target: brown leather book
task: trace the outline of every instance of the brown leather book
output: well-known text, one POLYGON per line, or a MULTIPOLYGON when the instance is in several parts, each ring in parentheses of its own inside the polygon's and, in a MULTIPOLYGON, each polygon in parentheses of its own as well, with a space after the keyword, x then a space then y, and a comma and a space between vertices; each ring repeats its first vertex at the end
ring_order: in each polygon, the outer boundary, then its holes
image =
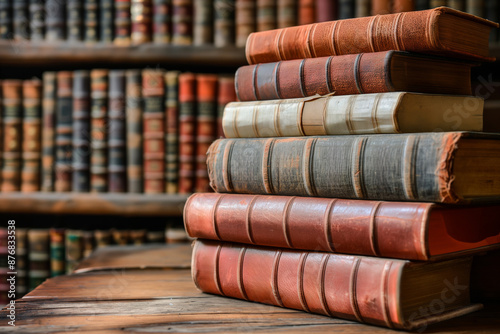
POLYGON ((249 64, 265 63, 283 60, 298 59, 391 50, 399 50, 421 52, 471 59, 492 61, 495 59, 489 56, 489 46, 488 39, 491 28, 498 27, 496 23, 458 11, 448 8, 443 7, 429 10, 359 18, 352 20, 340 20, 254 33, 249 36, 246 47, 246 56, 249 64))
POLYGON ((256 13, 257 31, 265 31, 273 29, 276 29, 277 25, 276 18, 276 0, 256 0, 256 13))
POLYGON ((131 26, 131 0, 115 0, 114 13, 114 41, 113 41, 115 45, 126 46, 130 44, 131 26))
POLYGON ((72 141, 73 130, 72 127, 73 97, 72 93, 73 81, 73 72, 69 71, 61 71, 57 73, 57 108, 55 117, 56 119, 56 150, 55 173, 55 192, 69 192, 72 188, 72 156, 73 152, 72 141))
POLYGON ((476 253, 491 249, 500 248, 500 228, 496 222, 500 213, 500 206, 459 207, 455 208, 428 203, 390 202, 301 197, 260 195, 198 193, 189 198, 184 209, 184 224, 189 236, 195 238, 235 242, 255 245, 329 252, 415 260, 425 260, 458 257, 466 253, 476 253))
POLYGON ((41 191, 49 192, 54 190, 54 179, 55 145, 55 132, 56 118, 55 120, 56 109, 57 91, 56 72, 43 72, 43 114, 42 137, 42 180, 41 191))
POLYGON ((193 21, 193 0, 172 0, 172 44, 177 45, 191 45, 193 40, 193 29, 192 25, 193 21))
POLYGON ((371 15, 381 15, 390 14, 392 11, 392 0, 372 0, 371 3, 371 15))
POLYGON ((297 13, 297 0, 277 0, 277 13, 276 11, 277 19, 277 28, 284 28, 293 26, 297 25, 298 16, 297 13))
POLYGON ((500 202, 500 135, 474 132, 435 132, 437 133, 364 135, 255 139, 220 139, 213 143, 208 152, 207 164, 212 188, 217 192, 249 193, 380 200, 422 201, 458 204, 476 202, 500 202))
POLYGON ((141 70, 129 69, 126 73, 126 130, 127 144, 126 148, 127 152, 126 156, 127 162, 127 190, 131 193, 143 193, 143 123, 142 125, 143 115, 142 84, 141 70))
POLYGON ((213 44, 214 34, 214 5, 211 0, 193 0, 193 45, 208 45, 213 44))
POLYGON ((244 66, 238 69, 235 76, 237 97, 242 101, 285 99, 328 94, 343 95, 402 91, 443 94, 472 95, 470 71, 472 64, 464 62, 412 53, 393 51, 314 58, 299 59, 279 62, 244 66), (447 75, 439 75, 440 72, 447 75))
POLYGON ((236 47, 243 47, 246 45, 246 41, 248 37, 251 33, 256 31, 256 2, 253 0, 235 0, 235 14, 236 36, 236 47))
POLYGON ((179 92, 179 185, 178 189, 179 193, 190 193, 194 191, 195 187, 195 172, 196 166, 195 161, 196 151, 196 76, 192 73, 183 73, 178 76, 179 92))
POLYGON ((396 13, 412 11, 416 9, 415 8, 414 0, 394 0, 392 6, 392 13, 396 13))
POLYGON ((472 261, 471 257, 438 262, 414 262, 392 259, 276 249, 212 241, 197 240, 193 249, 192 276, 195 284, 203 292, 294 309, 397 329, 414 329, 481 309, 482 304, 470 304, 470 278, 472 261), (430 312, 429 308, 436 310, 436 300, 440 301, 438 312, 430 312), (443 298, 450 302, 443 302, 443 298))
POLYGON ((28 278, 28 286, 29 290, 32 290, 49 278, 51 273, 50 260, 50 238, 49 229, 29 229, 27 235, 29 252, 28 253, 29 266, 28 271, 29 280, 28 278))
POLYGON ((225 107, 229 103, 237 100, 235 89, 234 81, 234 77, 230 76, 220 75, 218 79, 218 87, 217 91, 218 93, 217 102, 218 106, 217 117, 217 127, 216 138, 224 138, 224 133, 222 125, 223 115, 225 107))
POLYGON ((298 0, 298 24, 300 25, 311 24, 316 22, 315 7, 315 1, 313 0, 298 0))

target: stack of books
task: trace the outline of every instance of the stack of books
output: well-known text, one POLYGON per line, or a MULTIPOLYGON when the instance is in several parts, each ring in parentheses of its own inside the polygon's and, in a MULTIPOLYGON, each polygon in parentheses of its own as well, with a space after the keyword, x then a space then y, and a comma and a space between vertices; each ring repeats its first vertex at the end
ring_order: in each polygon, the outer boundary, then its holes
POLYGON ((412 329, 481 309, 470 297, 473 254, 500 247, 500 135, 483 132, 482 99, 471 96, 470 61, 488 61, 488 33, 498 24, 447 8, 315 24, 251 34, 245 47, 250 65, 240 68, 235 77, 237 95, 242 102, 227 104, 222 121, 226 139, 216 140, 209 149, 207 162, 211 185, 217 193, 195 194, 188 199, 184 213, 184 222, 189 235, 196 238, 192 262, 193 279, 198 288, 205 292, 399 329, 412 329))

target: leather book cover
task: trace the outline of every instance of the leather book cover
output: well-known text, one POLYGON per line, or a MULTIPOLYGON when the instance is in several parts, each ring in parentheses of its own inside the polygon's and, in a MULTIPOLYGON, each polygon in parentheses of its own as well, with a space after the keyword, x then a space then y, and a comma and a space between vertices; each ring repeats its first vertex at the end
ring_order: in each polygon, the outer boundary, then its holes
POLYGON ((153 0, 153 42, 157 44, 166 44, 171 42, 171 35, 172 13, 171 0, 153 0))
POLYGON ((126 107, 125 103, 126 93, 126 79, 124 70, 109 70, 109 88, 108 95, 109 99, 108 112, 108 191, 112 193, 122 193, 127 191, 127 172, 126 149, 126 107))
POLYGON ((10 0, 0 0, 0 39, 13 39, 13 19, 12 10, 13 12, 12 4, 10 0))
POLYGON ((500 205, 452 208, 431 203, 396 202, 262 195, 198 193, 191 196, 186 203, 184 210, 184 225, 189 236, 195 238, 226 241, 272 247, 362 255, 423 261, 457 257, 466 254, 478 253, 500 248, 500 230, 495 226, 500 210, 500 205))
POLYGON ((392 50, 411 51, 425 53, 430 53, 446 56, 485 61, 494 61, 489 55, 488 39, 491 28, 498 27, 498 24, 475 16, 445 7, 441 7, 425 11, 409 12, 359 18, 352 20, 340 20, 254 33, 249 36, 246 46, 246 56, 249 64, 267 63, 282 60, 310 58, 337 55, 354 54, 392 50), (446 29, 463 30, 458 34, 445 34, 446 29), (471 48, 464 46, 471 42, 471 48))
POLYGON ((217 110, 217 127, 216 138, 224 138, 224 133, 222 124, 223 120, 224 109, 228 103, 233 102, 237 100, 235 89, 234 81, 234 77, 232 76, 219 75, 218 81, 218 85, 217 110))
POLYGON ((90 188, 90 123, 91 109, 90 72, 86 70, 73 71, 73 83, 72 138, 72 192, 89 192, 90 188))
POLYGON ((193 41, 193 0, 172 0, 172 44, 177 45, 191 45, 193 41))
POLYGON ((99 13, 98 18, 98 31, 99 41, 108 43, 112 43, 114 38, 114 0, 100 0, 98 9, 99 13))
POLYGON ((95 42, 99 41, 99 17, 100 11, 102 14, 102 10, 100 7, 99 0, 85 0, 84 5, 84 28, 83 39, 87 42, 95 42))
POLYGON ((197 94, 196 146, 196 169, 195 192, 204 192, 211 191, 209 183, 208 173, 206 167, 206 154, 212 142, 216 139, 217 101, 217 90, 218 78, 216 74, 198 74, 196 78, 197 86, 196 90, 197 94))
POLYGON ((146 43, 152 41, 152 19, 153 11, 152 0, 131 0, 131 43, 135 45, 146 43))
POLYGON ((114 5, 115 5, 114 18, 114 45, 125 46, 130 45, 131 25, 131 0, 115 0, 114 5))
POLYGON ((65 274, 65 229, 59 228, 50 228, 50 259, 51 277, 53 277, 65 274))
POLYGON ((370 16, 371 14, 371 0, 355 0, 355 17, 360 18, 358 17, 363 17, 370 16))
POLYGON ((1 183, 0 192, 11 192, 20 190, 22 147, 22 113, 23 109, 22 102, 22 86, 23 82, 20 80, 2 80, 2 109, 3 143, 2 157, 3 157, 1 183))
MULTIPOLYGON (((277 19, 276 17, 277 23, 277 28, 284 28, 297 25, 298 19, 298 9, 297 0, 277 0, 277 13, 276 11, 277 19)), ((235 24, 239 24, 238 19, 235 24)), ((255 30, 250 31, 254 32, 255 30)), ((244 46, 245 44, 241 45, 244 46)), ((246 42, 246 37, 245 40, 246 42)))
POLYGON ((179 193, 191 193, 195 190, 196 150, 196 76, 192 73, 181 73, 178 78, 179 90, 179 187, 178 189, 179 193))
POLYGON ((142 92, 144 99, 143 123, 144 173, 144 192, 152 194, 157 193, 164 193, 165 189, 165 106, 164 98, 165 98, 164 70, 159 69, 151 70, 147 69, 142 71, 142 84, 143 88, 142 92))
POLYGON ((475 132, 435 132, 437 133, 364 135, 254 139, 221 139, 214 142, 209 149, 207 161, 211 185, 216 192, 227 193, 270 194, 379 200, 420 201, 459 204, 492 202, 497 203, 500 197, 498 165, 500 161, 500 156, 496 153, 500 144, 500 135, 475 132))
POLYGON ((485 1, 483 0, 466 0, 466 12, 473 15, 481 17, 484 17, 484 5, 485 1))
POLYGON ((55 184, 55 192, 69 192, 72 188, 72 154, 73 150, 72 143, 72 136, 73 132, 72 125, 72 114, 73 104, 72 99, 73 73, 69 71, 61 71, 57 73, 57 89, 56 130, 55 184))
POLYGON ((302 25, 311 24, 316 22, 316 18, 315 3, 317 1, 311 0, 298 0, 298 25, 302 25))
POLYGON ((90 191, 94 193, 108 192, 108 132, 109 128, 108 111, 108 75, 109 71, 106 69, 94 69, 90 72, 91 80, 91 107, 90 136, 91 140, 90 147, 90 191))
POLYGON ((381 15, 390 14, 392 11, 392 0, 372 0, 371 5, 371 15, 381 15))
POLYGON ((17 40, 23 41, 29 40, 30 35, 29 34, 29 28, 30 23, 29 18, 29 0, 17 0, 13 2, 13 27, 14 39, 17 40))
MULTIPOLYGON (((335 20, 337 19, 338 7, 337 9, 338 1, 336 0, 319 0, 314 2, 316 3, 315 7, 315 22, 323 22, 335 20)), ((356 2, 356 10, 358 5, 356 2)))
POLYGON ((392 13, 396 13, 412 11, 416 9, 415 8, 414 0, 393 0, 392 7, 392 13))
POLYGON ((214 45, 217 47, 225 47, 234 45, 235 41, 235 0, 214 0, 213 4, 214 6, 214 45))
POLYGON ((482 304, 470 304, 470 278, 472 261, 471 257, 438 262, 422 263, 393 259, 290 250, 252 246, 205 240, 197 240, 194 245, 192 261, 192 275, 195 285, 203 292, 293 309, 395 329, 415 329, 481 309, 482 304), (459 298, 454 298, 437 312, 424 315, 417 310, 427 307, 443 296, 442 291, 449 291, 450 282, 456 282, 462 289, 459 298))
POLYGON ((50 277, 50 238, 49 229, 29 229, 27 234, 28 244, 29 275, 28 286, 29 291, 34 289, 48 278, 50 277))
POLYGON ((143 193, 143 111, 142 88, 142 81, 141 70, 136 69, 132 69, 126 71, 126 115, 127 159, 127 169, 128 193, 143 193))
POLYGON ((276 16, 276 0, 256 0, 256 27, 259 32, 263 31, 272 30, 277 28, 276 16))
MULTIPOLYGON (((83 39, 85 27, 84 26, 86 22, 84 22, 84 11, 83 2, 80 0, 67 0, 66 3, 66 15, 67 37, 67 41, 80 41, 83 39)), ((89 0, 94 1, 96 0, 89 0)))
POLYGON ((29 39, 33 41, 42 41, 45 37, 45 15, 44 0, 29 0, 29 39))
MULTIPOLYGON (((235 38, 237 47, 245 47, 247 38, 251 33, 256 31, 256 2, 253 0, 235 0, 235 24, 236 34, 235 38)), ((278 14, 278 19, 283 16, 278 14)), ((280 0, 281 2, 290 0, 280 0)))
POLYGON ((214 38, 214 24, 215 12, 216 8, 215 3, 211 0, 193 0, 193 45, 209 45, 213 44, 214 38))
POLYGON ((23 120, 22 158, 21 187, 21 192, 34 192, 40 190, 41 137, 41 126, 42 122, 41 118, 42 102, 42 81, 37 79, 23 81, 23 107, 24 111, 23 120))
POLYGON ((42 127, 42 156, 41 191, 50 192, 54 190, 55 182, 55 130, 56 122, 55 118, 56 110, 57 88, 56 72, 48 71, 43 73, 43 97, 42 106, 43 110, 42 127))
POLYGON ((340 20, 354 18, 355 16, 354 0, 337 0, 338 6, 338 19, 340 20))
POLYGON ((166 184, 165 193, 178 193, 179 171, 179 102, 178 98, 179 94, 179 84, 178 80, 180 73, 179 71, 167 71, 165 75, 166 95, 165 101, 166 113, 166 139, 165 143, 166 147, 165 156, 165 182, 166 184))

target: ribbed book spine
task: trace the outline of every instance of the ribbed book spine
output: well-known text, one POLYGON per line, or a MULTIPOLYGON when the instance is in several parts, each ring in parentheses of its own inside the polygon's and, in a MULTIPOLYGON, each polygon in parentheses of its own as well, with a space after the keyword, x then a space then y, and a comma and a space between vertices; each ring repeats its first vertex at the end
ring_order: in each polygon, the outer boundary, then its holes
POLYGON ((256 11, 257 31, 263 31, 275 29, 277 28, 276 16, 276 0, 256 0, 256 11))
POLYGON ((214 9, 215 1, 209 0, 193 0, 193 45, 208 45, 213 43, 214 25, 214 9))
POLYGON ((50 231, 50 257, 51 277, 53 277, 65 274, 65 229, 53 228, 50 231))
POLYGON ((144 70, 142 73, 142 79, 144 103, 143 122, 143 133, 144 139, 143 143, 144 151, 144 192, 148 194, 163 193, 165 189, 165 182, 164 178, 165 170, 165 118, 164 97, 165 93, 164 80, 164 71, 158 69, 154 70, 144 70))
POLYGON ((193 0, 172 0, 172 43, 175 45, 191 45, 193 41, 193 30, 192 26, 193 22, 193 0))
POLYGON ((126 171, 126 128, 125 107, 126 85, 125 71, 121 70, 111 70, 109 73, 109 112, 108 116, 109 122, 108 149, 109 149, 108 160, 108 173, 109 192, 117 193, 126 192, 127 188, 126 171))
POLYGON ((23 122, 23 127, 22 154, 23 158, 21 178, 21 192, 34 192, 40 190, 40 173, 41 151, 41 134, 42 86, 42 82, 36 78, 32 80, 27 80, 23 82, 23 105, 24 109, 23 122))
POLYGON ((83 256, 83 252, 82 231, 80 230, 66 230, 65 239, 65 261, 66 269, 65 267, 66 274, 72 273, 74 269, 83 256))
POLYGON ((12 4, 10 0, 0 0, 0 39, 13 39, 13 11, 12 4))
POLYGON ((27 237, 28 230, 25 228, 16 228, 16 268, 17 272, 16 283, 16 298, 20 298, 25 295, 28 291, 28 271, 29 267, 28 260, 28 235, 27 237))
POLYGON ((72 103, 73 107, 72 114, 72 144, 73 148, 72 157, 72 188, 73 192, 89 192, 90 188, 90 116, 91 112, 90 99, 90 75, 89 71, 83 70, 73 72, 73 99, 72 103))
POLYGON ((243 47, 246 45, 246 41, 248 37, 251 33, 256 31, 256 2, 252 0, 235 0, 235 5, 236 43, 236 47, 243 47))
POLYGON ((115 0, 114 33, 114 45, 126 46, 130 44, 131 24, 131 0, 115 0))
POLYGON ((218 80, 217 75, 212 74, 199 74, 197 77, 197 111, 196 134, 196 171, 195 192, 206 192, 211 191, 206 165, 206 154, 210 145, 215 139, 216 134, 217 104, 217 84, 218 80))
POLYGON ((355 0, 356 7, 355 10, 355 16, 358 17, 364 17, 369 16, 371 11, 370 0, 355 0))
MULTIPOLYGON (((277 0, 277 28, 284 28, 297 25, 298 19, 297 8, 298 8, 297 4, 297 0, 277 0)), ((237 23, 238 25, 238 20, 237 23)), ((255 30, 251 31, 252 32, 255 30)))
POLYGON ((54 190, 55 172, 55 121, 56 107, 57 91, 56 72, 44 72, 43 77, 43 98, 42 105, 43 111, 42 122, 42 161, 41 190, 45 192, 50 192, 54 190))
POLYGON ((219 76, 218 82, 217 115, 217 127, 216 138, 224 138, 224 133, 222 125, 224 110, 227 104, 237 100, 234 85, 234 76, 219 76))
POLYGON ((14 0, 13 3, 13 23, 14 39, 19 40, 28 40, 30 36, 29 33, 29 27, 30 23, 29 18, 29 0, 14 0))
POLYGON ((37 41, 43 40, 45 37, 45 15, 44 0, 29 0, 29 14, 30 40, 37 41))
POLYGON ((30 291, 34 289, 48 278, 50 277, 50 237, 48 229, 30 229, 28 232, 28 239, 29 251, 28 255, 29 261, 29 281, 28 287, 30 291))
POLYGON ((166 96, 165 100, 166 114, 166 130, 165 143, 166 147, 165 164, 165 182, 166 186, 165 191, 167 193, 178 193, 179 169, 179 142, 178 138, 179 134, 179 102, 178 98, 179 92, 179 85, 178 80, 180 73, 179 71, 169 71, 165 73, 166 96))
POLYGON ((337 1, 325 0, 320 0, 315 2, 315 22, 319 22, 332 21, 337 19, 337 1))
POLYGON ((100 0, 99 5, 99 40, 102 42, 112 42, 114 38, 114 0, 100 0))
POLYGON ((235 41, 235 4, 234 0, 214 0, 214 42, 215 46, 220 47, 224 47, 234 45, 235 41))
POLYGON ((72 169, 72 153, 73 149, 72 144, 72 89, 73 73, 68 71, 62 71, 57 73, 57 99, 56 122, 56 142, 55 191, 60 192, 66 192, 71 191, 72 169))
POLYGON ((83 39, 87 42, 97 42, 99 39, 99 10, 100 12, 99 4, 99 0, 85 0, 84 7, 84 25, 85 29, 84 30, 83 39))
POLYGON ((66 2, 58 0, 45 0, 45 18, 46 32, 45 37, 47 41, 60 41, 66 39, 66 23, 65 19, 66 15, 66 2))
POLYGON ((298 0, 298 25, 311 24, 315 22, 316 21, 315 12, 315 1, 313 0, 298 0))
POLYGON ((195 161, 196 139, 196 78, 194 74, 190 73, 183 73, 179 75, 179 189, 179 193, 192 193, 195 188, 195 161))
POLYGON ((153 13, 152 0, 131 0, 131 40, 132 44, 140 44, 152 41, 152 15, 153 13))
POLYGON ((163 44, 170 43, 171 39, 172 13, 172 7, 171 0, 153 0, 153 42, 159 44, 163 44))
POLYGON ((128 192, 133 193, 143 193, 143 132, 142 134, 143 124, 142 77, 140 70, 128 70, 126 73, 126 105, 127 157, 127 170, 128 192))
POLYGON ((91 139, 90 152, 90 191, 96 193, 108 192, 108 158, 107 160, 108 151, 108 70, 104 69, 95 69, 90 72, 91 80, 91 108, 90 135, 91 139))
MULTIPOLYGON (((84 34, 84 11, 83 2, 80 0, 68 0, 66 9, 67 9, 66 19, 67 31, 67 41, 82 41, 84 34)), ((84 0, 87 2, 88 0, 84 0)), ((89 1, 95 1, 91 0, 89 1)))
POLYGON ((3 128, 3 161, 1 182, 1 192, 5 192, 20 191, 21 163, 22 139, 22 80, 3 80, 2 83, 3 92, 2 96, 3 100, 2 116, 3 128))

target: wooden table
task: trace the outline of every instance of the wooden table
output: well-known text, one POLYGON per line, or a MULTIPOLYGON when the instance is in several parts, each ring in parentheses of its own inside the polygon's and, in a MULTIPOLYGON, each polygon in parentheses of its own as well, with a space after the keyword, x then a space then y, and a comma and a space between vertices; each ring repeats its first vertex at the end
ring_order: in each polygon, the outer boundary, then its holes
MULTIPOLYGON (((79 265, 75 274, 56 277, 48 280, 26 296, 16 302, 16 328, 6 326, 6 309, 0 313, 0 332, 39 333, 61 333, 65 332, 84 333, 130 333, 143 332, 154 333, 189 332, 212 333, 244 333, 248 332, 269 333, 295 333, 299 332, 332 333, 398 333, 391 330, 307 313, 201 293, 192 282, 189 269, 190 249, 188 244, 135 247, 122 247, 101 249, 79 265)), ((486 305, 484 310, 428 327, 425 332, 434 333, 500 333, 500 304, 486 305)))

